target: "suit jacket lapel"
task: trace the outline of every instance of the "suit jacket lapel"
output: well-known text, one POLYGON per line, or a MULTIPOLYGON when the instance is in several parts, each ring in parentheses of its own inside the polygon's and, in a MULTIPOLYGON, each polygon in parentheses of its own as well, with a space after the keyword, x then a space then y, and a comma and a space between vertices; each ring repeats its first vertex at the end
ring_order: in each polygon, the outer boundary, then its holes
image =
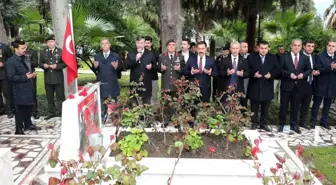
POLYGON ((288 61, 287 59, 287 61, 290 62, 290 66, 292 66, 292 67, 295 71, 295 67, 293 59, 291 54, 290 52, 287 56, 288 61))

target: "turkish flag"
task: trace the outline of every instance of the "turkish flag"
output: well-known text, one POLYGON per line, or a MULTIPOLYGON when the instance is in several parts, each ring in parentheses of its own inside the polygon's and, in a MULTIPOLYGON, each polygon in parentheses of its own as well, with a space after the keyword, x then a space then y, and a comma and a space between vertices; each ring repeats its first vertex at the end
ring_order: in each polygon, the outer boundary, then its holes
POLYGON ((74 43, 72 39, 72 36, 71 25, 69 17, 67 19, 66 31, 65 32, 63 46, 62 55, 62 59, 67 65, 67 82, 69 86, 77 77, 78 76, 77 71, 77 65, 75 51, 74 47, 74 43))

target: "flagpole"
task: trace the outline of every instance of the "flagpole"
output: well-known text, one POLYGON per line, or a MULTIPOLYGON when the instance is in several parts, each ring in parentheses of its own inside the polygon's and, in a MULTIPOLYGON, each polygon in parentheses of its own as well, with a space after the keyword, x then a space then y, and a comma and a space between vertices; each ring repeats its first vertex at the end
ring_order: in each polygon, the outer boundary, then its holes
MULTIPOLYGON (((76 53, 75 43, 74 38, 73 23, 72 14, 72 3, 71 5, 72 0, 69 0, 69 5, 68 3, 69 11, 69 17, 70 21, 71 29, 72 40, 74 45, 74 53, 76 53)), ((79 77, 75 78, 75 82, 76 94, 78 93, 78 78, 79 77)), ((78 69, 77 71, 77 77, 78 75, 78 69)), ((77 59, 76 57, 76 61, 77 63, 77 59)))

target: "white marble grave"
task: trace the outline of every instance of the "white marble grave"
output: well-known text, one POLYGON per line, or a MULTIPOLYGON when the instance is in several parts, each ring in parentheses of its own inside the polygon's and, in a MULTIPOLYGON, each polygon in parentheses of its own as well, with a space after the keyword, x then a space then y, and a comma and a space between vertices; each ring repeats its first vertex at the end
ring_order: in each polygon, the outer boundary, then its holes
POLYGON ((1 184, 4 185, 13 185, 14 183, 13 173, 12 166, 11 153, 11 149, 9 148, 0 148, 0 174, 1 184))

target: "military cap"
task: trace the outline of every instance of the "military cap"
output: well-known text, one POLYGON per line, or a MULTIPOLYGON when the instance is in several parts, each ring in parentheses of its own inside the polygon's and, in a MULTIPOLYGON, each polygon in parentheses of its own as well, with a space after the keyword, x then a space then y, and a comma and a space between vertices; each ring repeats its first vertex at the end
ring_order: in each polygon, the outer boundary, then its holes
POLYGON ((176 43, 173 39, 169 39, 166 43, 166 46, 168 46, 168 44, 172 42, 176 43))
POLYGON ((55 36, 53 35, 48 35, 45 40, 45 41, 54 40, 55 40, 55 36))
POLYGON ((19 36, 15 36, 17 37, 14 37, 14 42, 13 40, 12 44, 16 44, 21 45, 25 44, 25 43, 24 39, 19 36))
POLYGON ((229 47, 226 46, 222 48, 223 51, 228 50, 229 50, 229 47))

